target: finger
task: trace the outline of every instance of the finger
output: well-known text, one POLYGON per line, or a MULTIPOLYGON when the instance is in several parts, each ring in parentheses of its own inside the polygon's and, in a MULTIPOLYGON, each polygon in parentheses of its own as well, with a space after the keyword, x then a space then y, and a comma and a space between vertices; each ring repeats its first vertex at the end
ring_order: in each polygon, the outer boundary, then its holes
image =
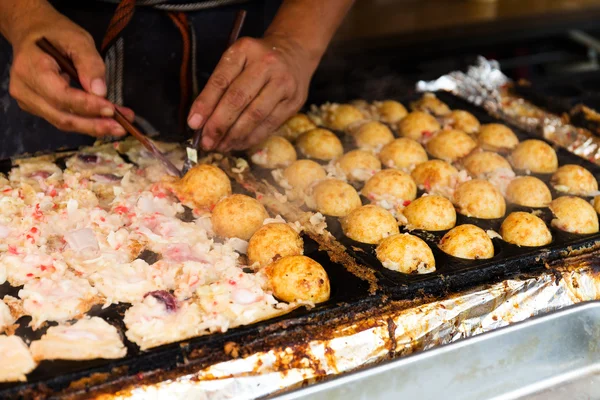
MULTIPOLYGON (((218 149, 221 150, 232 148, 235 143, 244 139, 248 134, 252 132, 270 116, 277 105, 286 98, 286 90, 284 86, 275 82, 269 82, 260 92, 258 96, 245 109, 240 117, 234 123, 220 143, 218 149)), ((205 128, 208 128, 210 120, 205 128)))
POLYGON ((192 105, 188 117, 188 124, 191 129, 196 130, 201 129, 204 124, 212 113, 223 95, 230 85, 242 71, 246 61, 246 57, 244 53, 231 48, 224 54, 201 92, 192 105))
POLYGON ((77 70, 80 83, 86 92, 94 94, 101 97, 105 97, 107 93, 105 78, 105 65, 103 60, 97 50, 93 38, 87 32, 83 31, 82 34, 75 37, 61 38, 56 42, 60 49, 69 56, 77 70))
POLYGON ((229 150, 244 150, 253 146, 261 142, 269 136, 291 116, 294 114, 293 110, 286 101, 284 101, 279 103, 268 117, 254 130, 248 134, 241 140, 231 143, 229 150))
POLYGON ((44 62, 39 67, 38 71, 27 80, 29 87, 39 95, 45 99, 56 108, 78 115, 88 117, 100 117, 98 116, 111 117, 114 113, 114 107, 108 100, 72 87, 69 85, 68 81, 64 80, 59 73, 56 66, 52 65, 53 60, 44 62))
MULTIPOLYGON (((267 82, 269 74, 268 70, 261 66, 255 66, 257 67, 245 69, 233 82, 222 97, 214 111, 210 116, 204 127, 202 144, 205 149, 212 149, 213 145, 223 140, 224 136, 228 135, 229 130, 243 113, 249 104, 254 101, 267 82)), ((271 109, 262 111, 262 108, 253 107, 252 112, 256 114, 252 117, 261 121, 267 116, 266 112, 270 112, 279 99, 274 99, 271 109)))
POLYGON ((25 87, 24 91, 24 100, 20 100, 19 104, 22 109, 45 119, 59 129, 66 131, 82 133, 98 137, 108 135, 117 136, 121 136, 125 134, 124 129, 114 120, 107 118, 86 118, 67 113, 61 110, 57 109, 43 98, 25 87))

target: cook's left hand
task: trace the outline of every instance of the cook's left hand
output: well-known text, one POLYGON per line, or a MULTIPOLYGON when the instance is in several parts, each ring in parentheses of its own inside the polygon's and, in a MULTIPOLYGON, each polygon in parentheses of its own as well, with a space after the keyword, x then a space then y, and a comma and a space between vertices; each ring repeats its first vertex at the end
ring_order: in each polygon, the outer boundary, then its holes
POLYGON ((261 141, 276 130, 285 120, 299 110, 306 100, 310 79, 317 65, 300 45, 285 37, 273 35, 261 39, 241 38, 225 52, 203 90, 192 105, 188 118, 188 125, 194 130, 203 129, 202 143, 203 149, 224 151, 245 149, 261 141))

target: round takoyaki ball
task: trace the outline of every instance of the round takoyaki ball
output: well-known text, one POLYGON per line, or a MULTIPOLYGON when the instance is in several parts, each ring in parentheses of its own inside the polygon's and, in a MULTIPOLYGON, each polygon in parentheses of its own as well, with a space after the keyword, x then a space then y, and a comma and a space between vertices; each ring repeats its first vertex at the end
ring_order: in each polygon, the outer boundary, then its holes
POLYGON ((509 184, 506 190, 506 197, 509 202, 519 205, 529 207, 547 207, 552 200, 551 192, 544 182, 535 177, 529 176, 521 176, 512 180, 509 184))
POLYGON ((451 229, 456 225, 456 212, 452 203, 447 199, 441 196, 435 195, 428 195, 419 198, 411 202, 402 212, 407 221, 407 226, 411 229, 417 229, 429 231, 439 231, 451 229))
POLYGON ((411 109, 416 110, 425 111, 437 116, 444 116, 449 115, 451 111, 449 107, 443 102, 437 98, 435 94, 431 93, 425 93, 420 99, 416 101, 411 104, 411 109))
POLYGON ((593 203, 593 206, 597 213, 600 213, 600 195, 596 196, 595 196, 592 203, 593 203))
POLYGON ((474 225, 468 224, 463 224, 455 227, 445 234, 438 246, 443 252, 452 256, 465 259, 488 259, 494 257, 494 247, 491 239, 484 230, 474 225))
POLYGON ((468 134, 476 134, 480 128, 480 124, 476 117, 470 113, 466 111, 462 110, 454 110, 446 116, 446 119, 451 126, 455 129, 460 130, 468 134))
POLYGON ((598 232, 599 228, 598 216, 593 206, 585 200, 578 197, 570 196, 562 196, 552 201, 549 206, 555 218, 552 221, 552 226, 567 232, 579 234, 589 234, 598 232))
POLYGON ((397 234, 382 240, 376 249, 376 256, 385 268, 395 271, 408 274, 419 273, 427 273, 435 271, 435 259, 431 250, 427 244, 421 239, 413 235, 407 234, 397 234))
POLYGON ((379 154, 379 158, 382 164, 389 168, 406 169, 411 168, 428 160, 427 153, 421 144, 409 138, 399 138, 386 145, 379 154))
POLYGON ((365 205, 354 210, 345 217, 341 219, 342 230, 346 236, 358 242, 372 244, 377 244, 383 239, 391 235, 399 234, 399 228, 395 217, 388 211, 381 207, 374 205, 365 205))
POLYGON ((227 175, 222 170, 215 166, 208 164, 198 164, 192 168, 178 181, 171 185, 177 196, 182 203, 192 208, 209 208, 216 204, 220 199, 231 194, 232 190, 230 181, 227 175))
POLYGON ((529 139, 518 144, 511 154, 509 158, 514 168, 518 170, 529 171, 535 173, 552 173, 556 171, 558 167, 558 159, 555 151, 550 145, 543 141, 535 139, 529 139))
POLYGON ((394 136, 391 130, 385 125, 379 122, 374 121, 363 124, 352 133, 356 146, 360 149, 367 151, 372 151, 376 152, 386 145, 394 140, 394 136))
POLYGON ((485 151, 481 152, 475 152, 465 158, 462 163, 472 177, 481 177, 496 170, 503 169, 511 171, 513 170, 509 162, 503 157, 496 153, 485 151))
POLYGON ((334 130, 343 131, 351 125, 365 119, 363 113, 355 106, 348 104, 338 104, 340 105, 332 106, 324 116, 324 121, 327 127, 334 130))
POLYGON ((517 147, 519 140, 512 130, 503 124, 492 123, 483 125, 479 128, 478 139, 479 144, 484 150, 495 151, 510 151, 517 147))
POLYGON ((296 145, 301 154, 308 158, 312 158, 320 160, 331 160, 340 157, 343 153, 343 147, 341 141, 335 134, 330 131, 325 129, 317 128, 306 132, 299 136, 296 142, 296 145))
POLYGON ((411 176, 401 171, 392 169, 386 169, 377 173, 366 182, 361 192, 363 195, 371 200, 376 200, 380 198, 390 197, 394 199, 398 199, 411 201, 416 198, 417 190, 416 185, 411 176))
POLYGON ((512 212, 503 222, 500 229, 500 234, 504 241, 520 246, 533 247, 543 246, 549 244, 552 240, 552 235, 543 220, 533 214, 525 212, 512 212))
POLYGON ((211 219, 213 229, 216 235, 227 238, 238 238, 244 240, 249 240, 256 231, 261 228, 265 219, 269 216, 263 205, 255 199, 245 195, 238 194, 234 194, 226 197, 217 203, 212 212, 211 219))
POLYGON ((311 208, 325 215, 339 217, 343 217, 347 215, 352 211, 362 205, 359 195, 353 187, 347 183, 336 179, 326 179, 316 184, 313 189, 311 195, 308 199, 307 205, 311 208))
POLYGON ((484 219, 494 219, 503 217, 505 215, 506 207, 505 201, 500 191, 486 180, 479 179, 469 180, 458 185, 454 194, 454 203, 459 213, 468 217, 484 219))
POLYGON ((385 100, 387 101, 375 102, 373 104, 376 110, 380 120, 386 123, 393 124, 397 123, 403 118, 407 115, 407 111, 405 107, 400 103, 396 101, 392 100, 385 100))
POLYGON ((265 272, 268 280, 268 284, 272 290, 274 296, 280 300, 287 302, 306 301, 314 303, 320 303, 328 300, 330 296, 330 283, 326 272, 320 264, 308 257, 300 255, 282 257, 266 267, 265 272))
POLYGON ((417 141, 422 142, 424 138, 429 137, 441 129, 439 122, 431 115, 425 112, 419 111, 415 111, 406 115, 398 124, 398 132, 400 136, 409 138, 417 141))
POLYGON ((453 129, 446 130, 443 130, 433 137, 426 145, 426 149, 433 157, 444 160, 449 162, 453 162, 461 158, 466 156, 477 147, 476 141, 467 134, 461 131, 453 129))
POLYGON ((279 128, 278 133, 285 138, 290 141, 295 141, 301 134, 317 127, 310 119, 307 115, 300 113, 291 117, 279 128))
POLYGON ((381 170, 381 163, 377 157, 371 153, 363 150, 353 150, 343 155, 336 163, 336 165, 344 174, 348 180, 358 182, 369 180, 377 171, 381 170))
POLYGON ((299 234, 286 223, 270 223, 263 226, 254 233, 248 242, 247 255, 250 265, 257 263, 261 267, 265 266, 282 257, 297 255, 303 255, 303 241, 299 234))
POLYGON ((598 191, 598 183, 594 176, 586 169, 578 165, 569 164, 560 167, 553 175, 551 179, 551 183, 557 191, 563 192, 569 194, 587 196, 592 195, 598 191))
POLYGON ((414 170, 411 172, 411 176, 420 189, 421 187, 429 192, 431 188, 438 187, 447 187, 451 186, 454 179, 459 173, 457 169, 447 162, 440 160, 430 160, 416 166, 414 170))
POLYGON ((251 160, 254 164, 264 168, 272 168, 287 167, 297 159, 296 151, 291 143, 286 139, 280 136, 270 136, 264 141, 250 149, 249 154, 251 160))
POLYGON ((305 191, 313 182, 327 178, 326 177, 326 171, 321 165, 311 160, 297 160, 283 171, 283 176, 293 189, 299 192, 305 191))

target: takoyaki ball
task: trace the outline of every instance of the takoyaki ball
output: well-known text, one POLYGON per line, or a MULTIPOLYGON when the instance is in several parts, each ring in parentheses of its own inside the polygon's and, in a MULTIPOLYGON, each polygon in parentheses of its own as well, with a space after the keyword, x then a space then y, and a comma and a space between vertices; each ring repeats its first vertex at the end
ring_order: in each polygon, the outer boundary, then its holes
POLYGON ((362 194, 370 200, 376 200, 380 198, 390 197, 394 199, 398 199, 411 201, 416 198, 417 190, 416 185, 411 176, 401 171, 392 169, 386 169, 377 173, 367 181, 362 190, 362 194))
POLYGON ((292 142, 296 140, 301 134, 317 127, 313 122, 306 114, 299 113, 289 118, 279 129, 278 132, 281 136, 292 142))
POLYGON ((467 224, 457 226, 446 233, 439 243, 438 247, 445 253, 458 258, 469 259, 488 259, 494 257, 494 247, 492 241, 486 232, 482 229, 474 225, 467 224))
POLYGON ((230 181, 227 175, 222 170, 215 166, 208 164, 198 164, 192 168, 178 181, 171 185, 174 192, 182 203, 190 207, 199 209, 212 207, 222 198, 231 194, 232 190, 230 181))
POLYGON ((356 146, 361 150, 377 152, 383 147, 394 140, 394 136, 391 130, 385 125, 379 122, 371 121, 360 126, 352 133, 356 146))
POLYGON ((412 139, 406 138, 399 138, 386 145, 379 154, 379 158, 382 164, 389 168, 404 169, 408 169, 427 161, 428 157, 426 152, 422 145, 412 139))
POLYGON ((468 134, 476 134, 480 128, 480 124, 476 117, 470 113, 466 111, 462 110, 452 110, 445 118, 448 123, 455 129, 460 130, 468 134))
POLYGON ((415 236, 408 234, 397 234, 382 240, 376 249, 376 256, 385 268, 395 271, 407 274, 422 273, 429 273, 435 271, 435 259, 431 250, 425 241, 415 236))
POLYGON ((297 159, 296 151, 291 143, 286 139, 280 136, 271 136, 259 144, 253 147, 249 151, 249 155, 251 160, 254 164, 264 168, 272 168, 287 167, 297 159))
POLYGON ((519 140, 512 130, 503 124, 493 123, 483 125, 480 127, 478 135, 479 146, 485 150, 503 152, 513 150, 519 144, 519 140))
POLYGON ((376 156, 369 152, 361 150, 353 150, 343 155, 339 160, 336 161, 336 165, 343 173, 349 181, 359 182, 368 180, 377 172, 381 170, 381 163, 376 156))
POLYGON ((555 217, 552 221, 552 226, 567 232, 579 234, 590 234, 598 232, 599 228, 598 216, 593 206, 582 198, 571 196, 564 196, 556 199, 551 202, 549 207, 555 217))
POLYGON ((265 270, 269 286, 272 290, 275 297, 282 301, 289 302, 295 302, 300 301, 316 303, 320 303, 328 300, 330 296, 330 283, 326 272, 322 266, 317 262, 308 257, 300 255, 282 257, 266 267, 265 270))
POLYGON ((428 231, 439 231, 451 229, 456 225, 456 211, 452 203, 447 199, 441 196, 435 195, 428 195, 419 198, 413 201, 403 209, 402 213, 407 221, 407 227, 411 229, 418 229, 428 231))
POLYGON ((399 228, 395 217, 388 211, 381 207, 374 205, 365 205, 354 210, 345 217, 341 219, 342 230, 346 236, 358 242, 370 244, 377 244, 383 239, 391 235, 399 234, 399 228))
POLYGON ((420 99, 412 103, 411 104, 411 109, 421 111, 427 112, 436 116, 444 116, 449 115, 451 111, 449 107, 443 102, 437 98, 435 94, 431 93, 425 93, 420 99))
POLYGON ((529 176, 520 176, 512 180, 509 184, 506 190, 506 197, 509 202, 522 206, 539 208, 548 206, 552 200, 551 192, 544 182, 535 177, 529 176))
POLYGON ((348 104, 341 104, 337 105, 332 105, 325 114, 324 121, 327 127, 334 130, 343 131, 353 124, 365 119, 363 113, 355 106, 348 104))
POLYGON ((501 169, 512 171, 512 168, 509 162, 503 157, 496 153, 484 151, 482 152, 475 152, 465 158, 462 163, 471 176, 476 177, 481 177, 494 171, 501 169))
POLYGON ((411 172, 411 176, 419 188, 423 188, 424 190, 429 191, 435 187, 450 187, 459 173, 457 169, 447 162, 440 160, 430 160, 416 166, 414 170, 411 172))
POLYGON ((256 231, 261 228, 265 219, 269 216, 263 205, 255 199, 245 195, 239 194, 235 194, 226 197, 217 203, 212 212, 211 219, 213 229, 216 235, 226 238, 238 238, 244 240, 249 240, 256 231))
POLYGON ((311 195, 307 200, 307 204, 310 208, 328 216, 343 217, 347 215, 352 211, 362 205, 359 195, 353 187, 347 183, 336 179, 326 179, 316 184, 313 189, 311 195))
POLYGON ((469 180, 458 185, 454 194, 454 203, 459 213, 468 217, 484 219, 494 219, 503 217, 505 215, 506 207, 505 201, 500 191, 486 180, 479 179, 469 180))
POLYGON ((303 241, 299 234, 286 223, 271 223, 264 225, 253 234, 249 241, 247 251, 247 255, 250 266, 256 263, 261 267, 265 266, 282 257, 303 254, 303 241))
POLYGON ((466 156, 474 150, 478 146, 475 140, 467 134, 461 131, 452 129, 443 130, 434 136, 426 145, 427 151, 434 157, 445 161, 452 162, 466 156))
POLYGON ((533 214, 525 212, 512 212, 503 222, 500 229, 500 234, 504 241, 520 246, 533 247, 543 246, 549 244, 552 240, 552 235, 543 220, 533 214))
POLYGON ((514 168, 518 170, 527 171, 534 173, 552 173, 556 171, 558 167, 558 159, 555 151, 550 145, 543 141, 535 139, 531 139, 520 142, 512 152, 509 158, 514 168))
POLYGON ((327 178, 326 177, 326 171, 321 165, 311 160, 297 160, 283 171, 283 176, 290 186, 297 192, 304 192, 313 182, 327 178))
POLYGON ((600 195, 596 196, 595 196, 592 203, 594 208, 598 214, 599 212, 600 214, 600 195))
POLYGON ((344 152, 342 144, 339 138, 335 134, 330 131, 325 129, 317 128, 306 132, 299 136, 296 142, 297 147, 301 154, 308 158, 312 158, 320 160, 332 160, 341 156, 344 152))
POLYGON ((396 101, 392 100, 385 100, 387 101, 375 102, 374 101, 373 105, 381 121, 387 123, 391 124, 395 124, 405 117, 408 113, 405 107, 400 103, 396 101))
POLYGON ((592 195, 598 191, 598 183, 594 176, 586 169, 578 165, 569 164, 560 167, 553 175, 551 179, 551 185, 558 191, 568 194, 586 196, 592 195))
POLYGON ((425 112, 419 111, 413 111, 401 120, 398 125, 398 132, 400 136, 409 138, 421 142, 426 138, 430 137, 441 129, 439 122, 431 115, 425 112))

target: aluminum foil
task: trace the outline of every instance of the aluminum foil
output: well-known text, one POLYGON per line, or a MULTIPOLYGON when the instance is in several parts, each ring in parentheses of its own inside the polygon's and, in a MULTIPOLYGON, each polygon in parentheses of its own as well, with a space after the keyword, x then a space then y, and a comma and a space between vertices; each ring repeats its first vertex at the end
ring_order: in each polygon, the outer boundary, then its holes
POLYGON ((394 312, 381 316, 375 325, 360 330, 361 321, 354 321, 352 325, 339 327, 333 340, 315 340, 302 346, 301 352, 292 346, 254 354, 249 357, 222 362, 192 374, 153 385, 141 386, 129 391, 115 394, 114 399, 250 399, 272 394, 295 387, 304 382, 349 371, 377 362, 452 342, 524 320, 534 315, 559 309, 576 303, 600 298, 600 273, 591 267, 584 265, 559 272, 548 272, 534 278, 519 280, 508 280, 497 284, 480 287, 449 298, 394 312))
POLYGON ((458 71, 447 74, 433 81, 419 81, 416 86, 417 91, 425 92, 448 91, 475 104, 483 107, 493 115, 531 133, 542 137, 580 156, 600 165, 600 139, 587 130, 573 126, 554 114, 548 112, 517 96, 512 95, 506 87, 512 82, 502 73, 498 62, 479 57, 476 65, 469 67, 466 73, 458 71))

